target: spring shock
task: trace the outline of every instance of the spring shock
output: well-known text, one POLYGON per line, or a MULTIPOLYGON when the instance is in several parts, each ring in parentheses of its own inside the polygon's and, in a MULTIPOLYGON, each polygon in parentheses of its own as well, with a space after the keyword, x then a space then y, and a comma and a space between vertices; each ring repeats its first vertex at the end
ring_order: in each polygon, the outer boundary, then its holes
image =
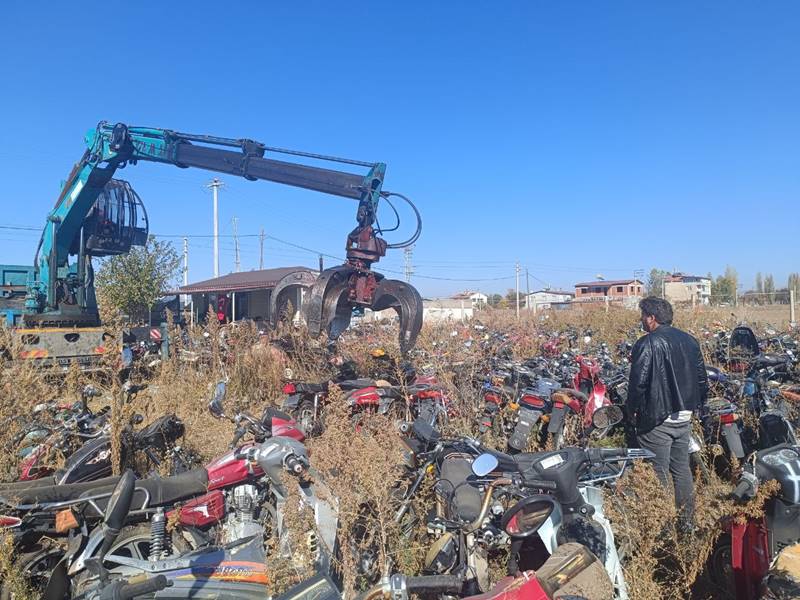
POLYGON ((150 545, 149 560, 154 561, 161 559, 167 546, 166 535, 166 517, 162 507, 158 509, 151 519, 150 545))

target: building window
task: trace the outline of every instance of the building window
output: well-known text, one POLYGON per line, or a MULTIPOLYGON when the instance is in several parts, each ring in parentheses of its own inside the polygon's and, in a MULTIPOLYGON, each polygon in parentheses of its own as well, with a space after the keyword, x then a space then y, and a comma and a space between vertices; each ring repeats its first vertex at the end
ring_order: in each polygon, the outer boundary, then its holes
POLYGON ((622 293, 624 290, 623 286, 617 286, 616 290, 618 293, 622 293))

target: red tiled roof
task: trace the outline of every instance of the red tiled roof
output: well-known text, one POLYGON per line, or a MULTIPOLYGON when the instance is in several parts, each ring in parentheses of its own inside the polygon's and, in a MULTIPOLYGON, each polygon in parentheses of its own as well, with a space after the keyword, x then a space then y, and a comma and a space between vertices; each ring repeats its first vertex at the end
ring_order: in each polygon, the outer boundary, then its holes
POLYGON ((603 280, 590 282, 576 283, 574 287, 581 287, 592 286, 596 287, 622 285, 627 285, 631 284, 635 282, 640 284, 644 283, 637 279, 630 279, 628 280, 603 280))

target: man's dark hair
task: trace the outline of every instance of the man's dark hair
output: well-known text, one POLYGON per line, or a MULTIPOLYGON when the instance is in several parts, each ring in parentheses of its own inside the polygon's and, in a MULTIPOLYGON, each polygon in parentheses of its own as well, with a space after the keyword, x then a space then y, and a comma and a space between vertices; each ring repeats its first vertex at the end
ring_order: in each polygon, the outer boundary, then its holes
POLYGON ((667 300, 660 298, 651 296, 640 301, 639 308, 645 316, 653 316, 658 324, 671 325, 673 320, 673 310, 671 305, 667 300))

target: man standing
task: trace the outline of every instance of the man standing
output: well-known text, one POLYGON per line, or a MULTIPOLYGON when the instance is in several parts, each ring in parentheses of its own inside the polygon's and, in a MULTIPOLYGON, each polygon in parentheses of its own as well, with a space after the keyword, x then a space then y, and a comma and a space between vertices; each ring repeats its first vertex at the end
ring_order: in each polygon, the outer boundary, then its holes
POLYGON ((699 344, 694 337, 672 326, 673 311, 669 301, 650 296, 640 301, 641 321, 645 334, 633 346, 627 405, 628 415, 634 419, 639 446, 655 453, 654 464, 657 475, 664 485, 668 485, 668 472, 672 476, 676 503, 681 512, 681 528, 691 530, 694 510, 694 490, 689 458, 689 445, 692 413, 705 402, 708 389, 707 374, 699 344))

